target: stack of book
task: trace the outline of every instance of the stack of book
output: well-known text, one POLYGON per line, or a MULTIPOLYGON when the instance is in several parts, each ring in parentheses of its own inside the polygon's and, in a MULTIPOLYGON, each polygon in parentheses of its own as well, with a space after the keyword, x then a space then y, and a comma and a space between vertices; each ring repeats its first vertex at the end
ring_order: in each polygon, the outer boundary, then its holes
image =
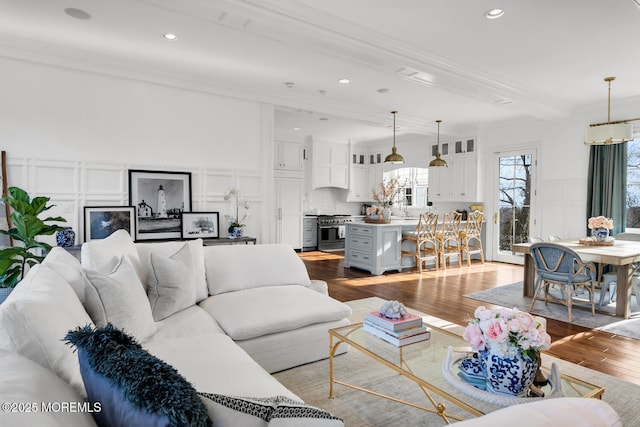
POLYGON ((423 325, 421 317, 411 313, 407 313, 403 318, 397 319, 391 319, 381 315, 377 310, 366 314, 363 324, 363 330, 384 340, 397 346, 402 346, 426 340, 430 338, 430 331, 423 325))

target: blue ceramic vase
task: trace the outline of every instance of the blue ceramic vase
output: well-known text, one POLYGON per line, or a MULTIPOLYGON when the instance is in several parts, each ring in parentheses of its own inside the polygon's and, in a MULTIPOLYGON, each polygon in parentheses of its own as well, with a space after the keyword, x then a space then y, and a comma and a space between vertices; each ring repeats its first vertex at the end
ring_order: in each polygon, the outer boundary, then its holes
POLYGON ((234 239, 243 237, 243 228, 241 227, 235 227, 230 231, 229 236, 229 238, 234 239))
POLYGON ((63 247, 71 247, 75 245, 75 239, 76 235, 72 227, 66 227, 61 231, 56 232, 56 241, 58 246, 63 247))
POLYGON ((597 241, 602 242, 606 241, 609 236, 609 229, 600 227, 602 228, 596 228, 592 229, 592 237, 597 241))
POLYGON ((486 381, 486 389, 494 393, 512 396, 525 397, 530 387, 534 380, 537 369, 537 359, 532 359, 520 352, 510 358, 503 358, 489 351, 480 353, 485 367, 486 381))

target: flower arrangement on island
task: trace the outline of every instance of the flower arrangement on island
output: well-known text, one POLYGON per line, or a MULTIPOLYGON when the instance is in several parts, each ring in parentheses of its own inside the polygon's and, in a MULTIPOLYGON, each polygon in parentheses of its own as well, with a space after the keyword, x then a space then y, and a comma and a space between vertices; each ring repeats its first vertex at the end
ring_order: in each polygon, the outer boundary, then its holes
POLYGON ((235 216, 229 215, 225 215, 225 218, 229 221, 229 225, 228 230, 231 234, 235 229, 244 227, 245 226, 244 222, 248 219, 249 215, 249 203, 245 199, 240 196, 238 189, 232 187, 227 190, 224 196, 225 201, 233 200, 235 207, 235 216), (242 217, 240 217, 240 211, 241 207, 246 211, 242 217))
POLYGON ((390 208, 396 196, 400 193, 401 189, 399 186, 399 182, 398 178, 393 178, 385 182, 385 180, 376 187, 372 189, 372 193, 374 201, 380 204, 384 208, 390 208))
POLYGON ((546 322, 544 318, 534 316, 526 312, 515 309, 498 308, 490 309, 480 305, 474 312, 474 318, 470 320, 464 332, 463 337, 470 345, 474 351, 489 351, 501 357, 506 358, 514 357, 519 353, 526 355, 532 360, 536 360, 536 353, 550 348, 551 339, 546 330, 546 322))
POLYGON ((614 228, 613 220, 611 218, 607 218, 603 216, 596 216, 598 217, 593 217, 589 218, 588 223, 588 228, 591 229, 595 229, 602 228, 609 229, 609 230, 614 228))

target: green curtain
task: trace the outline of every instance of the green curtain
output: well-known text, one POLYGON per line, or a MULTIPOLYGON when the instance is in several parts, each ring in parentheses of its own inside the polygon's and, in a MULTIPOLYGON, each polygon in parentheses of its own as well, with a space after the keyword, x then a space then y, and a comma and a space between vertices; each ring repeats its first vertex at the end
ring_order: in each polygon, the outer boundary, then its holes
POLYGON ((590 150, 588 183, 587 218, 603 215, 608 218, 613 218, 614 228, 610 233, 614 235, 624 231, 626 227, 626 200, 627 168, 627 143, 605 145, 597 145, 591 146, 590 150))

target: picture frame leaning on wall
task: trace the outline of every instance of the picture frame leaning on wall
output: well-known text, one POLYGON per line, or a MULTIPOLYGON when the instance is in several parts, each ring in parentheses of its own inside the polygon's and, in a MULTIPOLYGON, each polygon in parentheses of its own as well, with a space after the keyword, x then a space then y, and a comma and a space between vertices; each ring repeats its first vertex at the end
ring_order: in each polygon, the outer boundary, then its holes
POLYGON ((149 240, 173 240, 181 238, 182 222, 182 213, 191 211, 191 172, 185 172, 139 170, 129 170, 129 204, 136 208, 136 234, 134 238, 136 241, 149 240))

